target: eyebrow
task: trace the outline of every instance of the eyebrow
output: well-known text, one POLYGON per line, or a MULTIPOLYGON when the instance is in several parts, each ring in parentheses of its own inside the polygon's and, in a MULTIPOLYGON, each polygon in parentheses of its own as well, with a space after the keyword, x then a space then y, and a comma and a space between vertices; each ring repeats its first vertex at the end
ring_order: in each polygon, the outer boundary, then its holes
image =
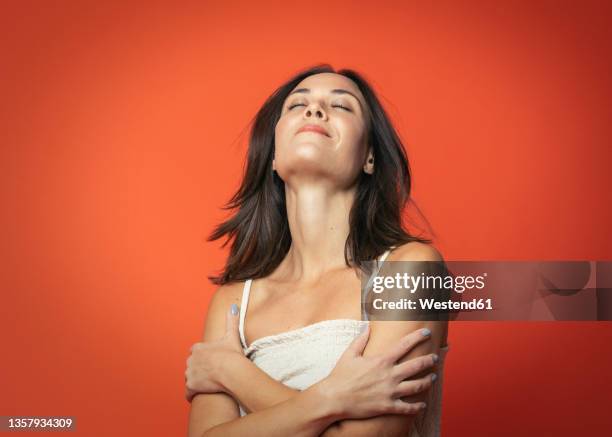
MULTIPOLYGON (((362 110, 363 110, 363 106, 359 98, 353 93, 347 90, 343 89, 333 89, 332 88, 331 93, 336 94, 348 94, 355 98, 358 102, 362 110)), ((304 93, 308 94, 311 90, 307 88, 300 88, 293 90, 289 95, 289 96, 295 93, 304 93)))

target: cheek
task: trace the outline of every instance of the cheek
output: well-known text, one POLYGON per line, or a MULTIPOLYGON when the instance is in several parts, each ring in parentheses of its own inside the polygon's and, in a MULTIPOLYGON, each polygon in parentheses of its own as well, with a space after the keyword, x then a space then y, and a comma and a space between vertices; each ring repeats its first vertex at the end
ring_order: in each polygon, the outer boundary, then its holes
POLYGON ((340 132, 342 144, 346 146, 345 148, 355 151, 360 147, 364 141, 365 134, 365 130, 363 125, 361 122, 353 120, 341 120, 338 124, 338 131, 340 132))
POLYGON ((292 125, 290 120, 286 117, 281 117, 277 123, 275 129, 275 141, 278 145, 279 142, 282 143, 286 141, 289 134, 290 134, 292 125))
POLYGON ((276 152, 277 156, 278 154, 278 150, 280 149, 280 145, 283 144, 283 127, 281 123, 280 122, 276 125, 275 129, 274 140, 274 148, 276 152))

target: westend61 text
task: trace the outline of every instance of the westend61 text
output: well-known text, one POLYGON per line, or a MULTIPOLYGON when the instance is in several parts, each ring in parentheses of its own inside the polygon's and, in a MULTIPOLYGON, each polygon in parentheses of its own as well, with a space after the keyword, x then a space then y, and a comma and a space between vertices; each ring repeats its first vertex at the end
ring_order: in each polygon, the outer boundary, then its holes
POLYGON ((426 310, 493 310, 492 298, 482 299, 475 298, 471 300, 458 302, 450 300, 446 301, 438 301, 432 298, 428 299, 420 299, 416 300, 404 298, 397 300, 388 301, 378 298, 373 300, 373 308, 377 310, 426 310))

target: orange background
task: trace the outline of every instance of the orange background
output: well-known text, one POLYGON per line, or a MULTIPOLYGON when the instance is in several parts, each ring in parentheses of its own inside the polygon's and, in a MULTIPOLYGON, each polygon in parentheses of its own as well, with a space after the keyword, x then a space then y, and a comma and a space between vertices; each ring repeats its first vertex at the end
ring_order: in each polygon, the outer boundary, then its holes
MULTIPOLYGON (((227 251, 204 239, 225 214, 219 209, 238 186, 244 158, 248 123, 273 89, 300 69, 321 62, 356 69, 372 81, 405 141, 414 175, 414 197, 437 234, 436 245, 447 259, 514 260, 611 259, 610 214, 611 12, 606 2, 412 2, 352 2, 304 3, 291 10, 286 2, 130 2, 5 2, 0 19, 0 107, 2 218, 2 358, 0 415, 76 415, 79 436, 124 435, 169 436, 186 435, 188 404, 183 398, 184 368, 191 344, 200 340, 207 306, 215 288, 205 278, 222 267, 227 251)), ((612 424, 609 408, 611 351, 609 323, 475 323, 452 324, 444 390, 442 431, 445 436, 600 435, 612 424)))

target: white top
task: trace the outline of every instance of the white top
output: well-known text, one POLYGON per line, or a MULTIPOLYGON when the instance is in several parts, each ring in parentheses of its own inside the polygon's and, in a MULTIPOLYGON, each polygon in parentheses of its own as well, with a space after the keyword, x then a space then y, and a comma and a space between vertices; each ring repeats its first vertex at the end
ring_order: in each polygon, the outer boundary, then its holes
MULTIPOLYGON (((339 319, 325 320, 296 329, 257 339, 247 346, 244 331, 244 326, 252 279, 245 281, 240 309, 239 332, 244 353, 253 363, 273 378, 291 388, 298 390, 303 390, 323 379, 330 374, 342 354, 353 340, 358 336, 369 323, 369 320, 339 319)), ((448 345, 440 349, 437 370, 438 377, 428 393, 427 408, 417 415, 410 437, 438 437, 440 433, 441 403, 443 375, 443 368, 448 345)), ((379 263, 383 262, 390 252, 388 249, 380 258, 379 263)), ((239 403, 241 417, 248 414, 239 403)), ((381 263, 376 273, 380 270, 381 263)))

